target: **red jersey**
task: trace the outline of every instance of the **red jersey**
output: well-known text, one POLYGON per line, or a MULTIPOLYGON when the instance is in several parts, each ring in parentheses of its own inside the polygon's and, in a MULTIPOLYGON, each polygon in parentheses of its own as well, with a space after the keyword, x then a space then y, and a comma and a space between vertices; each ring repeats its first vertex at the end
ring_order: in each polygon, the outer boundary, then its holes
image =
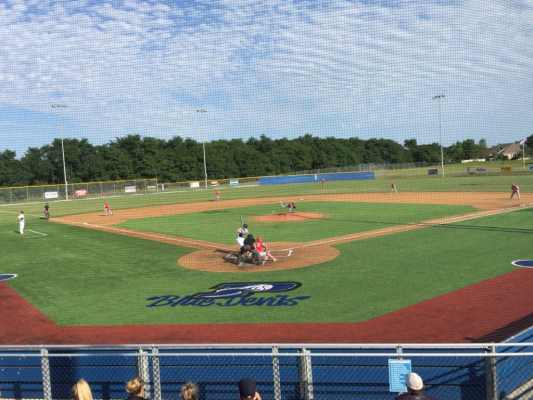
POLYGON ((217 189, 215 193, 217 197, 218 196, 220 195, 220 191, 217 189))
POLYGON ((395 183, 392 183, 391 188, 395 188, 395 183))
POLYGON ((511 187, 514 192, 517 192, 519 189, 520 188, 516 185, 514 183, 511 187))
POLYGON ((288 203, 286 207, 291 208, 292 208, 296 205, 295 204, 294 202, 289 202, 291 203, 288 203))
POLYGON ((262 239, 260 236, 257 240, 256 245, 256 250, 260 252, 264 249, 262 248, 265 247, 262 241, 262 239))
POLYGON ((109 204, 107 203, 106 202, 104 208, 107 209, 109 209, 109 204))

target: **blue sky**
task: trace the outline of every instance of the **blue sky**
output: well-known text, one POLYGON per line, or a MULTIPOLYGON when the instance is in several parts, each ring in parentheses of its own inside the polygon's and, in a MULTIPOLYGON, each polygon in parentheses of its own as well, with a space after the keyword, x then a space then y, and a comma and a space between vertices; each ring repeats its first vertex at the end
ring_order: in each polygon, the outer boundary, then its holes
POLYGON ((167 139, 175 136, 190 137, 200 141, 266 135, 272 138, 292 138, 303 135, 392 139, 400 143, 413 137, 420 143, 439 142, 438 103, 432 97, 442 93, 442 130, 445 146, 466 138, 485 139, 491 144, 515 141, 533 135, 533 0, 440 0, 436 1, 312 0, 190 0, 168 1, 0 0, 0 151, 10 148, 22 156, 28 147, 39 147, 59 136, 59 117, 52 104, 68 104, 62 115, 64 137, 87 138, 92 144, 102 144, 131 133, 167 139))

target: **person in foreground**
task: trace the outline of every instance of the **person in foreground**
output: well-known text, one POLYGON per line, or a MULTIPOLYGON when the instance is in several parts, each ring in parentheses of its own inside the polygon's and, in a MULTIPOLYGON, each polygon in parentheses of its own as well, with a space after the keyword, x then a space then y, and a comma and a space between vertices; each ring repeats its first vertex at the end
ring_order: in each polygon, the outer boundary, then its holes
POLYGON ((436 400, 435 398, 423 395, 424 385, 422 379, 418 374, 414 373, 410 373, 405 376, 405 381, 407 389, 407 393, 400 394, 395 400, 436 400))
POLYGON ((188 382, 182 386, 181 389, 181 399, 184 400, 198 400, 199 396, 199 394, 198 387, 192 382, 188 382))
POLYGON ((131 396, 127 399, 129 400, 135 400, 144 399, 143 394, 144 394, 145 384, 143 380, 139 376, 135 376, 129 380, 127 383, 126 388, 126 392, 131 396))
POLYGON ((84 379, 80 379, 72 388, 70 392, 71 398, 73 400, 93 400, 92 393, 90 388, 88 384, 84 379))
POLYGON ((246 399, 257 400, 261 400, 260 394, 256 390, 256 382, 249 378, 243 378, 238 382, 239 392, 239 398, 242 400, 246 399))

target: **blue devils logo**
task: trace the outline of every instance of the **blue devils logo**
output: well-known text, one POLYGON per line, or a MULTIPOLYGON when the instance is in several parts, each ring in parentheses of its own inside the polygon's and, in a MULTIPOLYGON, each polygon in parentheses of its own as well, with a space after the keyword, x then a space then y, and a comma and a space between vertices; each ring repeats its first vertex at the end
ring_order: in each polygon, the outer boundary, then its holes
POLYGON ((3 281, 14 278, 18 275, 14 274, 0 274, 0 281, 3 281))
POLYGON ((199 293, 189 296, 194 299, 198 299, 200 298, 207 299, 226 298, 238 296, 243 298, 248 297, 256 293, 275 292, 282 292, 291 291, 299 288, 302 284, 298 282, 246 282, 244 283, 222 283, 210 288, 211 289, 216 289, 210 292, 199 293))

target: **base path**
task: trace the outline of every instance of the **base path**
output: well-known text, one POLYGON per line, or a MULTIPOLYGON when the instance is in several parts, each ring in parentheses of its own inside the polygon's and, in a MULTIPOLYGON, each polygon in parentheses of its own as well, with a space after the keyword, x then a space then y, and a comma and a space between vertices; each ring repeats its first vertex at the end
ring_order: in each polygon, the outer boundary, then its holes
MULTIPOLYGON (((76 327, 59 327, 20 296, 5 283, 0 281, 0 303, 2 307, 2 323, 0 327, 0 344, 125 344, 148 343, 314 343, 428 343, 499 342, 533 325, 533 316, 528 299, 533 291, 533 268, 523 268, 361 323, 233 324, 98 326, 76 327)), ((219 244, 120 228, 111 225, 134 218, 195 212, 207 210, 242 207, 242 201, 221 201, 201 203, 153 207, 131 210, 118 210, 113 217, 101 214, 86 214, 53 219, 59 222, 191 247, 200 250, 177 260, 181 265, 191 268, 188 258, 201 253, 217 258, 219 263, 217 272, 234 272, 238 266, 224 262, 225 251, 236 250, 236 246, 223 246, 219 244)), ((458 221, 490 214, 510 211, 521 205, 530 206, 533 202, 533 196, 522 196, 522 200, 508 200, 508 193, 403 193, 392 195, 379 194, 307 196, 304 201, 334 201, 392 203, 456 204, 471 205, 483 210, 468 215, 451 217, 458 221)), ((394 233, 393 229, 417 229, 437 223, 448 223, 454 221, 441 219, 333 238, 329 242, 289 243, 271 243, 272 249, 291 249, 294 254, 275 263, 267 262, 264 267, 269 271, 284 268, 302 268, 297 255, 301 252, 315 252, 315 257, 334 258, 337 254, 331 244, 362 239, 376 235, 394 233)), ((286 198, 247 199, 247 205, 278 203, 286 198)), ((259 266, 244 266, 242 271, 258 271, 259 266)), ((312 257, 301 257, 308 260, 312 257)))

